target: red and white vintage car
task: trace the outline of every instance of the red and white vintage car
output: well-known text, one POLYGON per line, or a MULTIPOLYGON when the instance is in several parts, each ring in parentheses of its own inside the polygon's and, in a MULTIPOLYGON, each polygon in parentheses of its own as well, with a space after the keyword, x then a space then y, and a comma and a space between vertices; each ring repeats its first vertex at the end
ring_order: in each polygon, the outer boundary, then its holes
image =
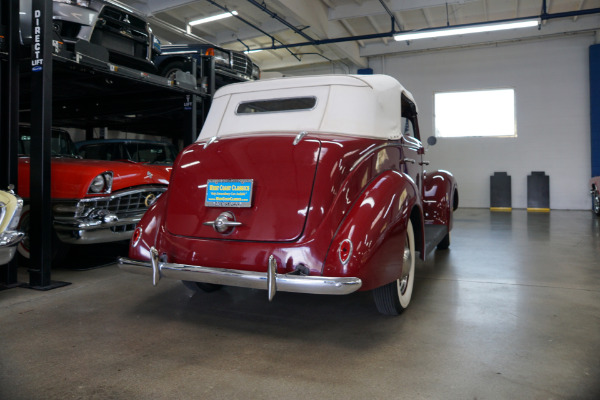
POLYGON ((228 85, 218 90, 197 142, 182 151, 175 162, 169 190, 147 211, 133 235, 128 258, 119 259, 120 268, 131 272, 152 275, 155 285, 162 277, 182 280, 189 287, 210 291, 222 285, 267 289, 270 301, 277 291, 322 294, 346 294, 359 290, 372 290, 378 310, 386 314, 399 314, 409 305, 413 289, 416 252, 423 258, 430 249, 448 247, 453 213, 459 204, 455 178, 447 171, 425 171, 424 148, 420 140, 416 106, 412 97, 394 78, 382 75, 365 76, 330 75, 276 79, 228 85))
MULTIPOLYGON (((130 162, 84 160, 78 155, 74 144, 66 131, 54 129, 52 133, 51 190, 53 220, 53 260, 60 260, 66 253, 67 244, 92 244, 128 240, 150 204, 167 189, 170 176, 170 167, 130 162)), ((26 201, 18 228, 26 234, 18 247, 18 251, 24 261, 30 257, 30 246, 27 234, 30 225, 29 201, 30 195, 30 137, 26 127, 22 127, 19 142, 19 157, 18 194, 26 201)))

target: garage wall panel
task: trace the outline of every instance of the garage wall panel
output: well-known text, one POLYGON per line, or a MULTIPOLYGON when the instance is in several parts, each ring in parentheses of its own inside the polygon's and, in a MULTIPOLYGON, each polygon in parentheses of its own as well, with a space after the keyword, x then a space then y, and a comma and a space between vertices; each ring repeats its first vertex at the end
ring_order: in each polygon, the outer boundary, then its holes
POLYGON ((591 134, 591 162, 592 176, 600 176, 600 44, 597 44, 590 47, 589 51, 590 79, 590 104, 591 110, 590 114, 591 134))
MULTIPOLYGON (((474 48, 372 58, 370 64, 375 73, 384 73, 396 77, 413 93, 419 105, 421 133, 424 139, 433 133, 434 92, 497 88, 515 88, 516 102, 517 138, 441 138, 435 147, 430 148, 426 158, 432 161, 430 168, 448 169, 456 175, 461 192, 461 205, 467 207, 489 207, 489 176, 496 171, 505 171, 512 176, 513 208, 527 208, 527 176, 533 171, 544 171, 551 177, 550 207, 557 209, 589 209, 589 193, 587 187, 591 165, 590 161, 589 48, 594 40, 593 35, 569 37, 474 48)), ((469 110, 465 109, 457 118, 469 118, 469 110)))

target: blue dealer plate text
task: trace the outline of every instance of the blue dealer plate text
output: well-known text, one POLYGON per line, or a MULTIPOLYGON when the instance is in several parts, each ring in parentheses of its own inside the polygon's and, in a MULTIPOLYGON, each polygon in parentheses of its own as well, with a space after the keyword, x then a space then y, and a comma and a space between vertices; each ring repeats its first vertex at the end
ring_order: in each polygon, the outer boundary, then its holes
POLYGON ((251 207, 253 184, 253 179, 240 179, 238 180, 208 180, 207 184, 205 206, 210 207, 251 207))

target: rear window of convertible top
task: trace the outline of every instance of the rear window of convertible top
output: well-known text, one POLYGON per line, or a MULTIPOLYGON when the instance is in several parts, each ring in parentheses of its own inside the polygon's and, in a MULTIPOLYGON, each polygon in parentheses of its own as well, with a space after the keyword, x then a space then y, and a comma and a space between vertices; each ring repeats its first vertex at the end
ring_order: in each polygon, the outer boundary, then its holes
POLYGON ((298 97, 294 98, 290 98, 262 100, 251 101, 240 103, 237 108, 236 113, 239 114, 268 113, 296 111, 308 110, 313 109, 316 103, 316 97, 298 97))

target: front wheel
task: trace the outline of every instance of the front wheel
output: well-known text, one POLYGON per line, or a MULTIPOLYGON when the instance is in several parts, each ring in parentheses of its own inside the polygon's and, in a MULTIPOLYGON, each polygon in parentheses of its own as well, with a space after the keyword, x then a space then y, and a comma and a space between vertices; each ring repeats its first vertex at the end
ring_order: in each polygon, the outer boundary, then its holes
POLYGON ((184 66, 183 62, 179 61, 174 61, 165 66, 166 67, 161 68, 160 73, 161 75, 166 77, 171 80, 174 80, 176 76, 177 71, 183 71, 184 67, 184 66))
MULTIPOLYGON (((176 80, 176 75, 178 71, 186 72, 183 61, 174 61, 161 68, 160 73, 161 75, 166 77, 170 80, 176 80)), ((199 78, 196 85, 201 86, 201 81, 199 78)), ((196 74, 191 74, 194 75, 196 74)))
POLYGON ((373 295, 378 311, 383 314, 390 315, 399 315, 407 308, 410 302, 412 295, 414 281, 415 263, 415 254, 414 233, 411 221, 409 220, 406 231, 406 237, 403 255, 402 266, 402 273, 399 279, 386 285, 380 287, 373 290, 373 295))
MULTIPOLYGON (((18 257, 19 263, 23 266, 29 267, 31 263, 31 254, 29 233, 30 227, 30 205, 25 205, 22 210, 21 216, 19 221, 18 230, 25 233, 23 240, 17 246, 18 257)), ((52 230, 51 236, 52 244, 52 252, 51 261, 53 266, 62 264, 65 260, 67 256, 69 246, 59 240, 53 229, 52 230)))
POLYGON ((600 194, 597 188, 593 188, 592 193, 592 211, 598 216, 600 216, 600 194))

